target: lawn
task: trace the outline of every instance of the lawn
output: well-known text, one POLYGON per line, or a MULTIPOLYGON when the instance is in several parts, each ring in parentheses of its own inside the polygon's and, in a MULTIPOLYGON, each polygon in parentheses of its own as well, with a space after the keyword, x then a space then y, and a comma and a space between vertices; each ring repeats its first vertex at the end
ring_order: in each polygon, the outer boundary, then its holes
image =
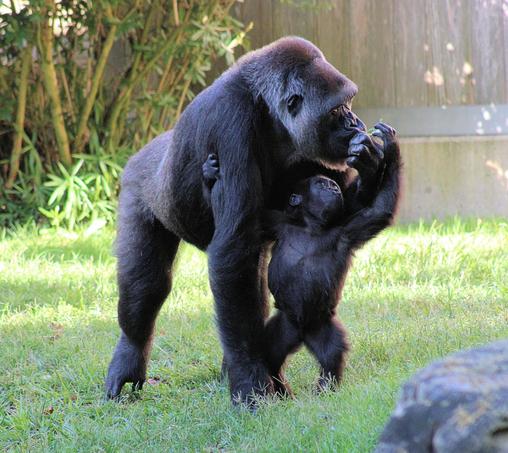
POLYGON ((48 231, 20 230, 1 239, 0 244, 0 451, 256 451, 309 451, 370 452, 393 407, 401 383, 426 363, 456 350, 508 336, 508 224, 502 221, 464 222, 456 220, 442 224, 400 226, 387 231, 358 253, 345 287, 339 315, 348 329, 352 348, 341 389, 337 393, 313 394, 317 369, 310 356, 302 350, 291 359, 287 374, 298 397, 293 401, 268 401, 254 414, 231 408, 227 388, 218 381, 221 355, 214 324, 213 303, 208 285, 205 255, 188 246, 181 248, 174 288, 159 317, 149 373, 150 383, 138 396, 126 392, 120 403, 103 400, 103 385, 106 369, 119 332, 116 321, 115 259, 112 254, 114 231, 107 229, 90 236, 48 231))

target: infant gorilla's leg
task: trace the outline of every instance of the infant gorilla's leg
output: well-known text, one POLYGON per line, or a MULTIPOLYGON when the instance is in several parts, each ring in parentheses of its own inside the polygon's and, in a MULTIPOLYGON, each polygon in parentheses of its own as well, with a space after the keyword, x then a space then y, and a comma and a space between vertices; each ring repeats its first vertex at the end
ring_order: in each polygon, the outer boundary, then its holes
POLYGON ((345 330, 339 321, 335 318, 332 318, 317 329, 312 331, 306 332, 304 336, 304 342, 306 346, 316 358, 320 364, 321 368, 320 377, 318 383, 318 389, 323 390, 330 388, 334 388, 340 381, 344 365, 344 356, 348 349, 345 330))
POLYGON ((288 355, 294 352, 301 346, 302 342, 298 330, 289 320, 283 312, 279 311, 270 318, 266 325, 265 331, 266 345, 265 350, 267 365, 273 379, 275 391, 282 396, 291 396, 293 395, 290 387, 286 381, 283 371, 284 364, 288 355))

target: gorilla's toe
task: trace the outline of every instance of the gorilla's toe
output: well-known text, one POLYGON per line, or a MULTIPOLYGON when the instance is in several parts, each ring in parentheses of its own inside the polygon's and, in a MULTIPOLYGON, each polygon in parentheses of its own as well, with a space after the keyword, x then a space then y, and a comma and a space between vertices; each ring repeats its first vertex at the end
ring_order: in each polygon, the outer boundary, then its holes
POLYGON ((116 399, 119 395, 125 383, 129 382, 133 383, 133 390, 141 390, 146 377, 146 358, 141 349, 128 340, 126 336, 122 335, 116 348, 108 370, 108 375, 106 381, 106 397, 109 399, 116 399))

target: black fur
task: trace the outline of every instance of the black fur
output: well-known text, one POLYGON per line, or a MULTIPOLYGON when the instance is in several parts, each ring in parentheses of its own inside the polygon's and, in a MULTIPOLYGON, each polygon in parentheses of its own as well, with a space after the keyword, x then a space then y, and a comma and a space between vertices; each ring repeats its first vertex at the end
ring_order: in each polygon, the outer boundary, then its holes
MULTIPOLYGON (((183 113, 175 128, 157 137, 129 160, 124 172, 119 211, 117 248, 118 252, 119 318, 122 334, 109 368, 106 389, 108 397, 116 397, 125 382, 133 382, 139 387, 144 382, 155 318, 170 289, 171 268, 180 238, 208 252, 210 283, 215 300, 218 325, 228 369, 231 394, 240 401, 249 402, 252 395, 273 391, 273 383, 263 359, 263 329, 267 313, 265 263, 260 219, 276 181, 289 166, 300 161, 336 163, 348 159, 348 144, 357 127, 362 127, 348 112, 349 101, 358 90, 355 85, 326 61, 319 49, 301 38, 285 38, 245 56, 193 100, 183 113), (209 200, 202 182, 202 165, 210 151, 220 156, 221 179, 209 200)), ((364 166, 357 166, 361 176, 351 183, 351 205, 362 203, 361 190, 369 192, 380 171, 380 162, 366 154, 364 166)))
MULTIPOLYGON (((344 201, 339 187, 333 180, 321 175, 315 175, 295 184, 284 211, 268 211, 265 215, 265 231, 275 240, 269 270, 269 287, 273 294, 278 311, 266 323, 265 346, 266 360, 277 392, 287 395, 292 393, 283 374, 283 365, 288 355, 304 344, 318 360, 321 366, 319 388, 337 384, 341 377, 344 361, 344 355, 348 348, 345 331, 335 314, 353 252, 391 223, 395 213, 399 196, 400 156, 394 130, 380 122, 373 133, 383 139, 383 147, 371 141, 369 146, 384 154, 385 168, 379 191, 370 207, 362 209, 344 222, 344 201)), ((203 175, 209 188, 220 176, 219 162, 211 155, 203 166, 203 175)), ((356 148, 364 133, 360 133, 351 140, 350 148, 356 148)))

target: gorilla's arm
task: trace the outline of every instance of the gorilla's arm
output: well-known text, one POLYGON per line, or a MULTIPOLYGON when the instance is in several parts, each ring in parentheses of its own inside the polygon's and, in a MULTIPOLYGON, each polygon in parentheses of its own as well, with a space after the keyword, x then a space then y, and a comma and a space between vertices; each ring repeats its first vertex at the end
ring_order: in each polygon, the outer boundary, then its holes
POLYGON ((210 284, 215 300, 219 332, 224 351, 224 359, 227 366, 231 393, 234 401, 252 402, 253 393, 273 392, 273 385, 262 357, 262 335, 266 313, 263 281, 264 271, 259 265, 262 253, 261 227, 260 222, 263 200, 262 181, 260 171, 252 150, 253 146, 250 126, 253 122, 248 102, 231 98, 227 111, 229 117, 218 125, 217 132, 220 142, 217 147, 220 151, 220 175, 211 192, 211 204, 215 226, 213 238, 207 249, 208 256, 210 284))
POLYGON ((343 192, 346 210, 346 215, 351 215, 371 205, 375 197, 378 192, 383 175, 385 164, 383 151, 380 146, 376 144, 366 132, 360 130, 350 141, 348 152, 349 156, 346 161, 349 167, 353 168, 358 172, 358 176, 349 183, 343 192))
MULTIPOLYGON (((281 211, 275 210, 264 210, 261 217, 262 239, 268 241, 275 240, 280 232, 283 225, 287 224, 288 222, 287 216, 281 211)), ((210 195, 216 182, 220 179, 220 169, 218 156, 214 153, 210 153, 202 167, 204 189, 204 193, 207 199, 211 201, 210 195)))
POLYGON ((347 222, 344 226, 342 233, 347 240, 348 249, 355 249, 360 247, 366 242, 374 237, 381 231, 392 223, 397 207, 400 191, 400 177, 401 163, 399 146, 396 138, 394 129, 382 123, 378 123, 375 127, 376 131, 373 133, 381 138, 384 144, 383 148, 386 167, 385 167, 379 191, 370 207, 362 209, 355 214, 347 222))

